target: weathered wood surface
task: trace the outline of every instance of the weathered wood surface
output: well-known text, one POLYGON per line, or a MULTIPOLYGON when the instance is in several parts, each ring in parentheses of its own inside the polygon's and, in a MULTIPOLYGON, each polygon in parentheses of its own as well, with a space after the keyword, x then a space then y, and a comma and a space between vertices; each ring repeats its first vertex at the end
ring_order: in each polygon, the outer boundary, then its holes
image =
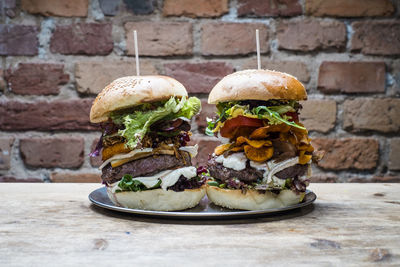
POLYGON ((311 265, 324 266, 400 266, 400 184, 314 184, 309 187, 317 194, 318 198, 313 208, 300 210, 271 217, 245 220, 223 221, 184 221, 158 220, 105 211, 92 206, 88 199, 88 193, 100 186, 97 184, 0 184, 0 266, 124 266, 128 265, 181 266, 307 266, 311 265))

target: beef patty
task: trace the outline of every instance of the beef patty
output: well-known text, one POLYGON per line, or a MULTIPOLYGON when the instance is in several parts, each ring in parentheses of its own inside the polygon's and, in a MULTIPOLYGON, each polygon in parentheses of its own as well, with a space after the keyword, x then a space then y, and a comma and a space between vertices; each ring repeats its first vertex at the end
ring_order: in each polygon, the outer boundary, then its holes
POLYGON ((231 178, 236 178, 242 181, 247 183, 255 181, 258 179, 263 177, 263 171, 258 170, 254 168, 249 165, 249 160, 247 163, 246 169, 239 171, 224 167, 221 163, 216 163, 215 158, 211 158, 208 162, 208 169, 210 173, 211 176, 224 182, 225 181, 231 178))
POLYGON ((148 176, 156 174, 164 170, 170 169, 178 167, 191 166, 191 159, 189 153, 185 152, 180 153, 185 159, 185 164, 182 159, 178 159, 175 155, 164 155, 152 156, 136 160, 129 162, 117 167, 113 168, 109 164, 102 169, 102 180, 108 184, 111 184, 120 180, 125 174, 129 174, 133 177, 144 176, 148 176))
POLYGON ((306 172, 308 168, 308 167, 307 163, 306 165, 296 164, 281 171, 275 174, 275 176, 281 179, 293 178, 297 178, 303 176, 306 172))
MULTIPOLYGON (((250 182, 255 182, 258 178, 262 179, 264 171, 255 169, 249 165, 249 160, 246 164, 246 169, 239 171, 224 167, 221 163, 216 163, 215 158, 211 158, 208 162, 208 169, 210 173, 211 177, 215 178, 224 182, 231 178, 236 178, 243 182, 249 183, 250 182)), ((308 169, 308 165, 303 165, 297 164, 287 168, 275 174, 275 176, 281 179, 293 178, 297 178, 304 175, 308 169)))

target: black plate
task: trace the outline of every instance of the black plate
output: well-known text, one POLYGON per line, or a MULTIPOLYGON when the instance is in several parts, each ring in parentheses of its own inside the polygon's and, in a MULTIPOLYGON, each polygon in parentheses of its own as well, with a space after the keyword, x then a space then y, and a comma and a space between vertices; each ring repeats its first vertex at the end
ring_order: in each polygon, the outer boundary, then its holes
POLYGON ((250 211, 242 210, 234 210, 220 207, 209 202, 206 195, 196 207, 181 211, 158 211, 134 209, 125 208, 114 205, 108 197, 105 186, 91 192, 89 196, 90 201, 97 206, 107 209, 140 215, 145 215, 153 217, 173 218, 204 219, 214 219, 218 218, 223 219, 227 218, 227 219, 243 217, 246 218, 256 216, 263 216, 280 212, 296 209, 310 205, 316 200, 316 195, 311 191, 307 190, 306 195, 303 202, 293 205, 281 208, 250 211))

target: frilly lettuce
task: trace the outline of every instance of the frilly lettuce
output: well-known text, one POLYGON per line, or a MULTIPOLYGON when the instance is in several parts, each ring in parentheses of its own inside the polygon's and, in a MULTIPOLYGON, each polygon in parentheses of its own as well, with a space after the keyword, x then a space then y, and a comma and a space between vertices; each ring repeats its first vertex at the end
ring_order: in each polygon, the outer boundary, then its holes
POLYGON ((182 117, 190 119, 201 110, 201 103, 199 99, 195 97, 190 97, 188 100, 184 97, 180 99, 173 97, 171 97, 165 104, 160 106, 153 110, 142 111, 138 110, 128 114, 122 114, 119 112, 115 112, 110 115, 114 123, 124 125, 126 129, 119 130, 119 134, 125 137, 127 141, 126 145, 132 149, 136 148, 144 136, 149 130, 150 126, 161 119, 171 120, 182 117))

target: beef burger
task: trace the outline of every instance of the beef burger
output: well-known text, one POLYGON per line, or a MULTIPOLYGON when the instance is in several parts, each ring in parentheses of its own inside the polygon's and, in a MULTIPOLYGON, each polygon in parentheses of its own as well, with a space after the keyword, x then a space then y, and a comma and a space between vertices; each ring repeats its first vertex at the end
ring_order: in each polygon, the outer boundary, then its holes
POLYGON ((200 100, 194 97, 187 98, 187 92, 183 85, 174 79, 164 76, 132 76, 117 79, 103 89, 94 101, 90 113, 91 122, 101 124, 103 132, 97 147, 90 155, 95 156, 101 153, 103 162, 100 167, 103 181, 106 186, 108 195, 114 204, 129 208, 166 211, 181 210, 196 206, 205 194, 205 180, 197 175, 197 169, 191 165, 191 158, 197 155, 197 146, 186 146, 191 136, 189 119, 200 111, 201 107, 200 100))

